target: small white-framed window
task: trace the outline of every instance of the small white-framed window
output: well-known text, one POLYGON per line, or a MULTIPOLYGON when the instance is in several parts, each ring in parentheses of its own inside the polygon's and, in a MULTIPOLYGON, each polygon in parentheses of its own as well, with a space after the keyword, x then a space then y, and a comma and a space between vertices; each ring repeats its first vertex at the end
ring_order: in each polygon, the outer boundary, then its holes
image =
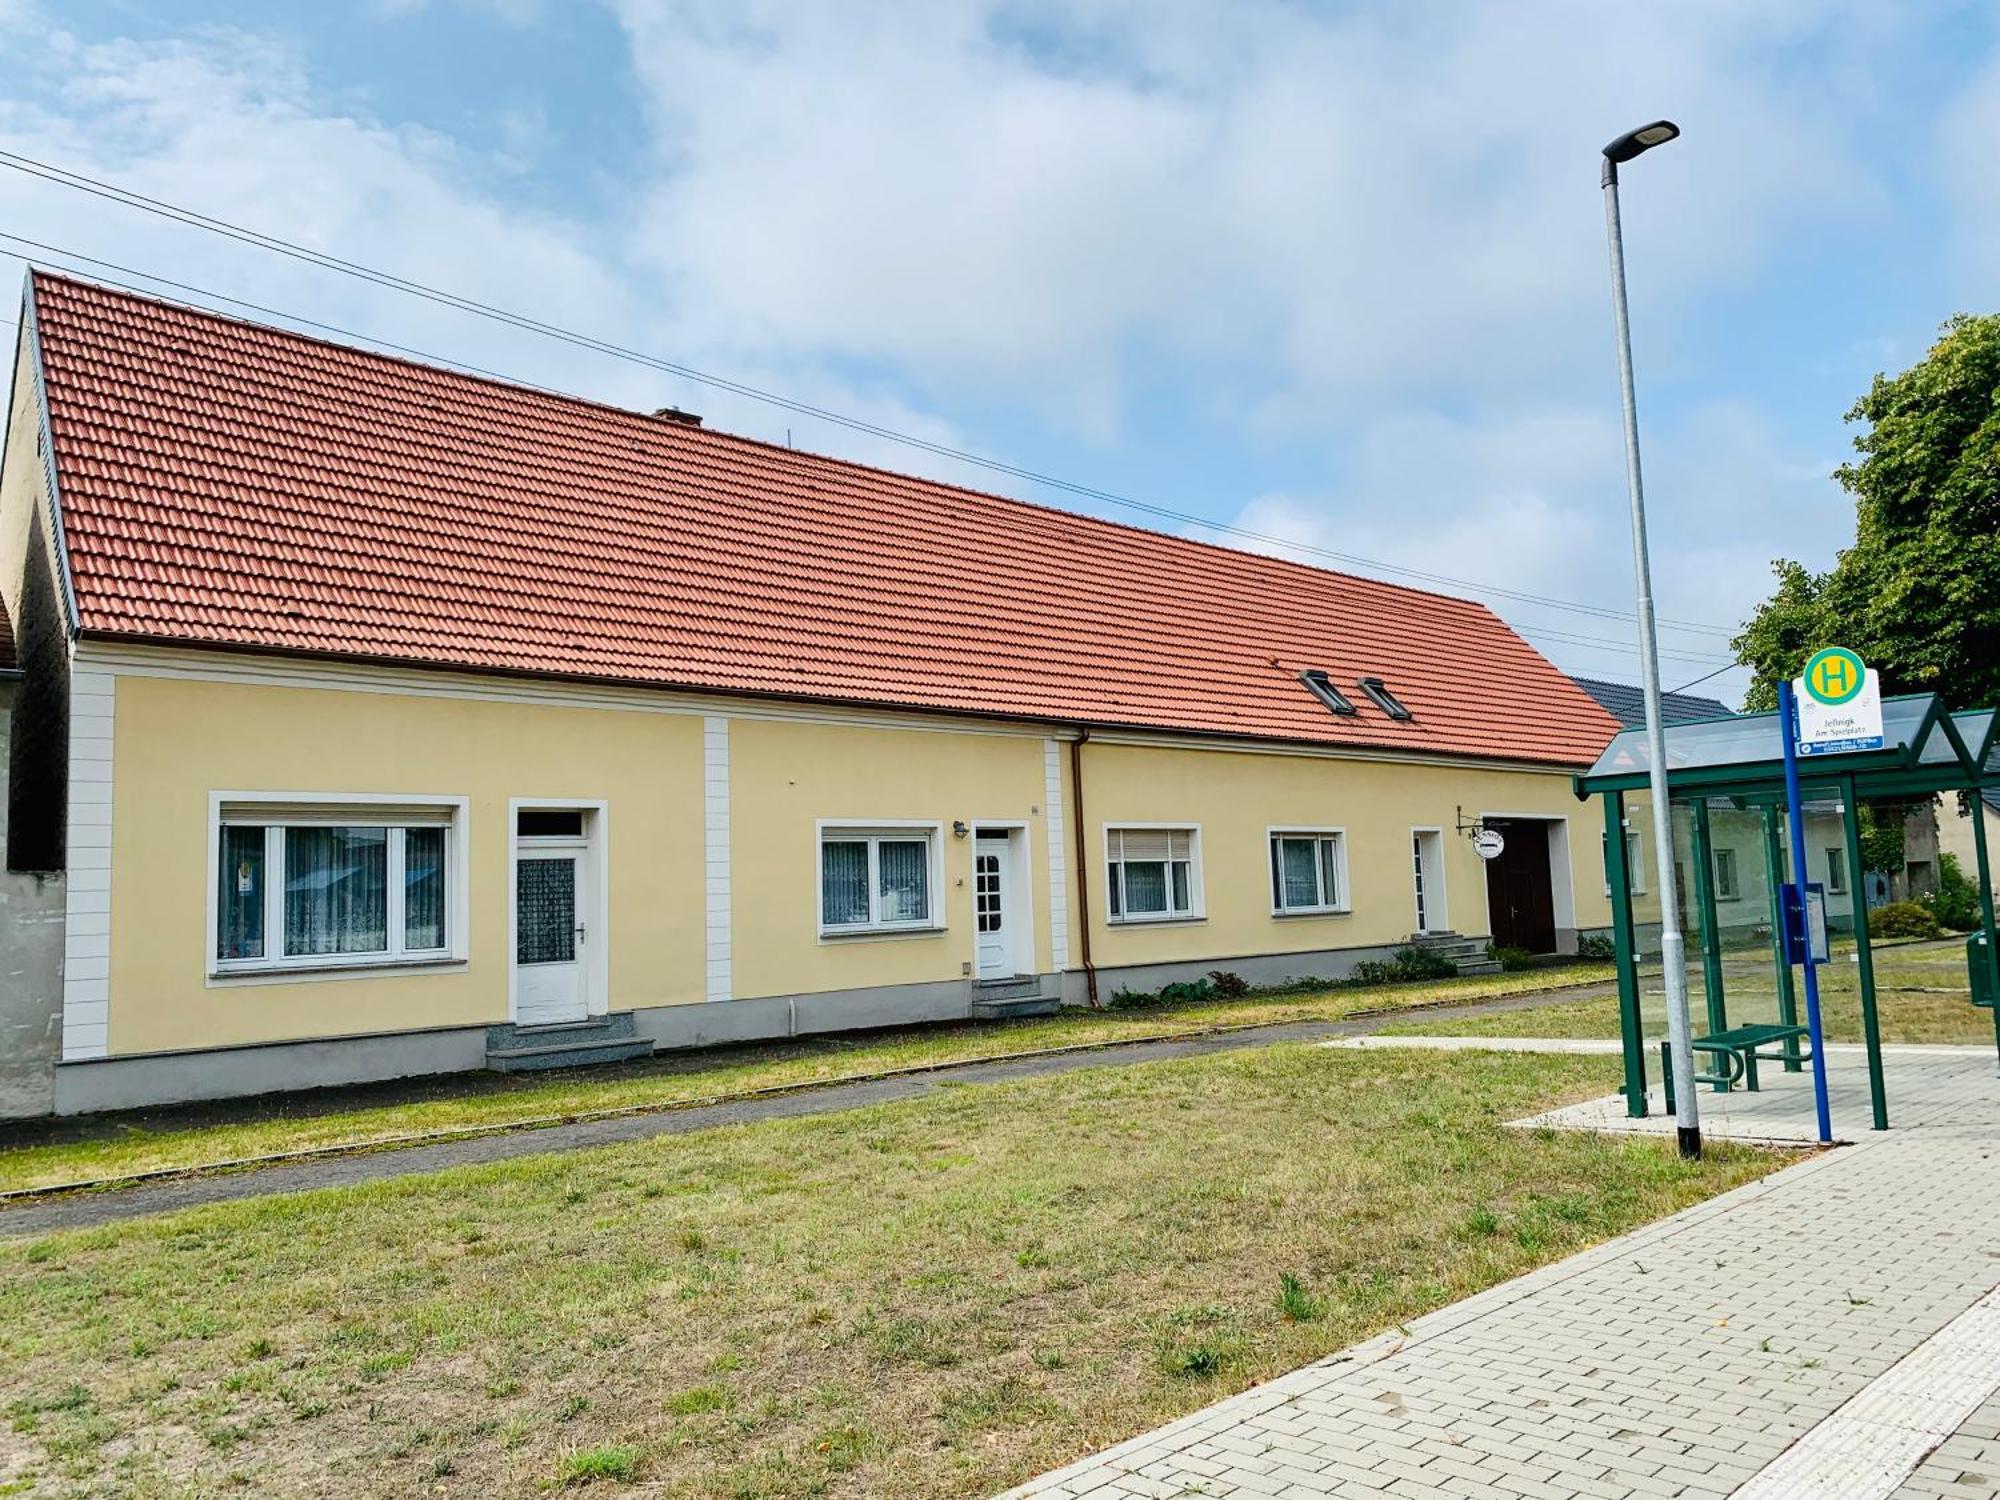
POLYGON ((819 924, 822 935, 837 935, 932 930, 942 927, 937 896, 939 824, 858 825, 822 824, 819 829, 819 924))
POLYGON ((1341 829, 1314 828, 1310 829, 1274 829, 1269 832, 1273 914, 1278 915, 1326 914, 1348 911, 1345 835, 1341 829))
POLYGON ((458 961, 464 957, 463 798, 404 803, 377 799, 213 799, 210 840, 213 862, 209 930, 210 972, 219 975, 458 961))
MULTIPOLYGON (((1626 851, 1626 864, 1630 893, 1635 896, 1644 895, 1647 891, 1645 866, 1642 859, 1643 845, 1642 835, 1638 830, 1629 828, 1624 831, 1626 851)), ((1603 893, 1608 897, 1613 893, 1607 868, 1603 893)))
POLYGON ((1191 826, 1107 825, 1105 832, 1107 853, 1107 909, 1109 921, 1128 923, 1198 919, 1203 912, 1199 856, 1200 828, 1191 826))
POLYGON ((1718 900, 1740 900, 1740 890, 1737 851, 1727 848, 1716 848, 1714 852, 1716 896, 1718 900))

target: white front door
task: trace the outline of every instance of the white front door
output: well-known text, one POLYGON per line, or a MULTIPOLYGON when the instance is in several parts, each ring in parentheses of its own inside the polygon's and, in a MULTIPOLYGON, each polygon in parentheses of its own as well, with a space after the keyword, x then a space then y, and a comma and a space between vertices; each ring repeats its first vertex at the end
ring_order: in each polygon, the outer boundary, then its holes
POLYGON ((584 917, 582 852, 526 847, 517 854, 515 890, 516 966, 516 1022, 522 1026, 582 1021, 587 1012, 582 951, 590 936, 584 917))
POLYGON ((1444 886, 1442 833, 1437 830, 1414 830, 1413 835, 1413 875, 1416 912, 1416 932, 1420 934, 1447 930, 1448 924, 1444 886))
POLYGON ((1008 839, 981 837, 975 843, 974 883, 976 940, 976 977, 981 980, 1014 978, 1013 941, 1008 930, 1012 900, 1008 839))

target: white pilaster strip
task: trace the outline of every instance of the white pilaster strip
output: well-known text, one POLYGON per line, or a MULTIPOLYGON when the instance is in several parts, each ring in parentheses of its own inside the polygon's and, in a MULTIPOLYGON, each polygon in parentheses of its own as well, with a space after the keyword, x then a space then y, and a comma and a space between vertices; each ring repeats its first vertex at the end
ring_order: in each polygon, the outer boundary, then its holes
POLYGON ((1068 930, 1066 813, 1063 801, 1061 747, 1055 739, 1044 739, 1045 785, 1044 805, 1049 887, 1049 913, 1052 961, 1055 971, 1067 970, 1069 959, 1068 930))
POLYGON ((709 715, 703 719, 706 904, 706 998, 710 1001, 729 1001, 732 997, 730 766, 729 757, 729 719, 709 715))
POLYGON ((63 1022, 63 1056, 66 1061, 100 1058, 108 1054, 108 987, 111 910, 113 743, 116 677, 108 671, 74 671, 70 682, 67 813, 67 856, 63 1022))
POLYGON ((1929 1454, 2000 1388, 2000 1289, 1995 1289, 1866 1386, 1736 1491, 1737 1500, 1886 1500, 1929 1454))

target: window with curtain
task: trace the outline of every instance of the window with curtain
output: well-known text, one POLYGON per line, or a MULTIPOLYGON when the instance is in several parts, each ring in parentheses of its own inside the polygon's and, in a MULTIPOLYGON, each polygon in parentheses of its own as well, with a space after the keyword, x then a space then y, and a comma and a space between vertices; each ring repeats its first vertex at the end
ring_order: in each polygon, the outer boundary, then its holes
POLYGON ((1184 920, 1199 915, 1197 864, 1198 832, 1191 828, 1113 828, 1107 830, 1108 880, 1108 915, 1112 921, 1184 920))
POLYGON ((395 821, 383 810, 354 808, 351 820, 336 809, 261 808, 253 804, 225 807, 216 830, 218 879, 214 949, 217 972, 251 968, 319 967, 448 957, 451 953, 452 814, 449 808, 426 809, 395 821))
POLYGON ((823 829, 820 838, 820 926, 827 933, 846 933, 934 928, 932 882, 936 834, 931 830, 823 829))
POLYGON ((1274 911, 1280 914, 1339 912, 1345 909, 1342 833, 1334 830, 1274 832, 1270 839, 1274 911))

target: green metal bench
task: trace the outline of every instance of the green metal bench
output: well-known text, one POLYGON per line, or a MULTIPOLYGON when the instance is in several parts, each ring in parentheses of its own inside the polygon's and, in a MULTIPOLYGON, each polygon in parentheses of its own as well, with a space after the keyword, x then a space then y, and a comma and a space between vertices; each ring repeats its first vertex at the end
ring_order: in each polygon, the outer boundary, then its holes
MULTIPOLYGON (((1809 1037, 1808 1027, 1776 1024, 1757 1024, 1737 1027, 1690 1040, 1693 1052, 1705 1053, 1720 1060, 1721 1072, 1695 1074, 1695 1084, 1708 1083, 1725 1092, 1739 1082, 1749 1091, 1759 1091, 1757 1067, 1760 1049, 1809 1037)), ((1661 1056, 1667 1108, 1671 1112, 1675 1102, 1673 1069, 1670 1044, 1661 1042, 1661 1056)), ((1812 1060, 1810 1051, 1802 1049, 1795 1054, 1789 1051, 1769 1059, 1792 1063, 1812 1060)))

